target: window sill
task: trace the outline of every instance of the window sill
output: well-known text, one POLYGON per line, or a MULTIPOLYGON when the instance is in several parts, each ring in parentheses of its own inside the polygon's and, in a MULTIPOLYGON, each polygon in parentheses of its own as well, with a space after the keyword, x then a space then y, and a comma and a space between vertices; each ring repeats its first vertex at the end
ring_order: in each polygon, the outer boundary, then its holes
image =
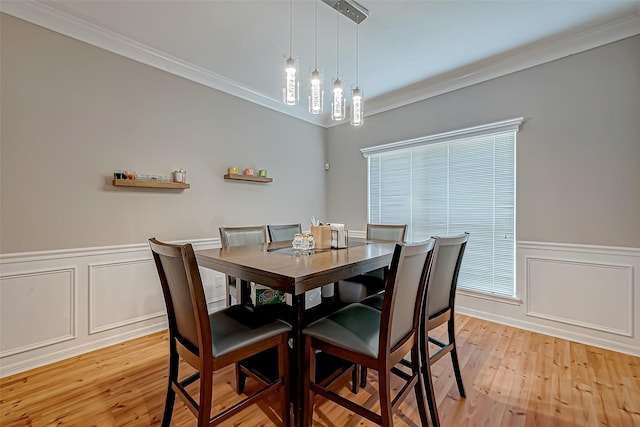
POLYGON ((471 297, 476 298, 486 299, 492 301, 514 305, 521 305, 523 301, 517 296, 512 296, 500 295, 486 292, 457 288, 457 294, 471 297))

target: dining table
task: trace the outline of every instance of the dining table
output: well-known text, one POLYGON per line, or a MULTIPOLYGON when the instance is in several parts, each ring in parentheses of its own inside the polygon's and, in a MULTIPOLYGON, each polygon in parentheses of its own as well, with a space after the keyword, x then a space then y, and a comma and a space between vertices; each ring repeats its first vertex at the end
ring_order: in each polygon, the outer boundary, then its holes
MULTIPOLYGON (((303 254, 293 249, 290 242, 281 242, 231 247, 227 248, 199 250, 195 252, 197 261, 200 267, 211 269, 239 279, 246 283, 252 282, 283 291, 291 296, 291 315, 286 318, 292 326, 290 345, 295 363, 291 364, 292 391, 291 395, 294 412, 294 426, 302 426, 305 418, 303 401, 304 391, 304 361, 303 330, 313 318, 309 318, 305 309, 305 292, 390 265, 396 243, 380 241, 371 241, 349 238, 348 247, 337 249, 326 248, 310 250, 303 254)), ((247 302, 246 294, 240 302, 247 302)), ((248 292, 247 286, 242 292, 248 292)))

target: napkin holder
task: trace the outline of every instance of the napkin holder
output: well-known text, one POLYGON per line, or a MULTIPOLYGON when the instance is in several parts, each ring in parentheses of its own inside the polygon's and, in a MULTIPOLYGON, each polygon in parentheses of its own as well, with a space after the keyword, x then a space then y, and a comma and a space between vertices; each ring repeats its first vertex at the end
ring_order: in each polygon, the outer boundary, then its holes
POLYGON ((325 226, 314 226, 312 225, 309 232, 313 235, 315 243, 315 247, 319 249, 326 249, 331 248, 331 243, 332 237, 331 232, 331 228, 329 225, 325 226))
POLYGON ((337 249, 346 248, 348 245, 348 231, 345 229, 344 224, 331 224, 331 247, 337 249))

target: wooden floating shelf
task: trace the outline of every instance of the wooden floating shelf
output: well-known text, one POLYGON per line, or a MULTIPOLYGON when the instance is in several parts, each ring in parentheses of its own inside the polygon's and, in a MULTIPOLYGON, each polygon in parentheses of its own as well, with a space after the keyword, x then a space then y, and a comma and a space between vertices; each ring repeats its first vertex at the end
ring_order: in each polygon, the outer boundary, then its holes
POLYGON ((169 182, 151 181, 131 180, 113 179, 113 186, 134 187, 155 188, 178 189, 190 189, 190 184, 185 183, 169 182))
POLYGON ((234 174, 225 174, 224 177, 225 180, 229 180, 248 181, 254 182, 267 183, 272 182, 272 178, 268 177, 262 177, 250 175, 234 174))

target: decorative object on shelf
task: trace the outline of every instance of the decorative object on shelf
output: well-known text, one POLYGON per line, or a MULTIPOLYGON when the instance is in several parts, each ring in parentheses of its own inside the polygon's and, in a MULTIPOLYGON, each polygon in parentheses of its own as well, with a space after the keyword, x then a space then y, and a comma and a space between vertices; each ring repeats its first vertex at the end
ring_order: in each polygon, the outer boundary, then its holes
POLYGON ((254 170, 251 168, 246 168, 243 173, 244 175, 249 176, 253 176, 254 174, 254 170))
POLYGON ((114 179, 132 180, 136 179, 136 173, 131 171, 115 171, 114 174, 114 179))
POLYGON ((186 171, 182 170, 174 170, 171 176, 153 175, 139 174, 129 171, 117 171, 112 174, 114 178, 112 182, 112 186, 133 187, 158 188, 179 189, 186 189, 190 188, 190 185, 186 183, 186 171))
POLYGON ((174 178, 174 182, 179 183, 185 183, 186 181, 186 171, 182 169, 178 169, 173 171, 174 178))
POLYGON ((263 169, 262 169, 258 171, 258 176, 261 177, 267 177, 267 170, 263 169))
POLYGON ((238 174, 239 172, 239 168, 236 166, 232 166, 228 168, 228 174, 238 174))
MULTIPOLYGON (((151 175, 139 174, 135 174, 135 175, 134 179, 137 181, 152 182, 157 182, 170 183, 174 182, 174 181, 171 176, 151 175)), ((127 179, 131 179, 133 178, 129 178, 127 179)))
POLYGON ((272 178, 268 177, 263 177, 251 175, 237 174, 225 174, 223 179, 228 180, 245 181, 263 183, 268 183, 272 182, 272 178))

